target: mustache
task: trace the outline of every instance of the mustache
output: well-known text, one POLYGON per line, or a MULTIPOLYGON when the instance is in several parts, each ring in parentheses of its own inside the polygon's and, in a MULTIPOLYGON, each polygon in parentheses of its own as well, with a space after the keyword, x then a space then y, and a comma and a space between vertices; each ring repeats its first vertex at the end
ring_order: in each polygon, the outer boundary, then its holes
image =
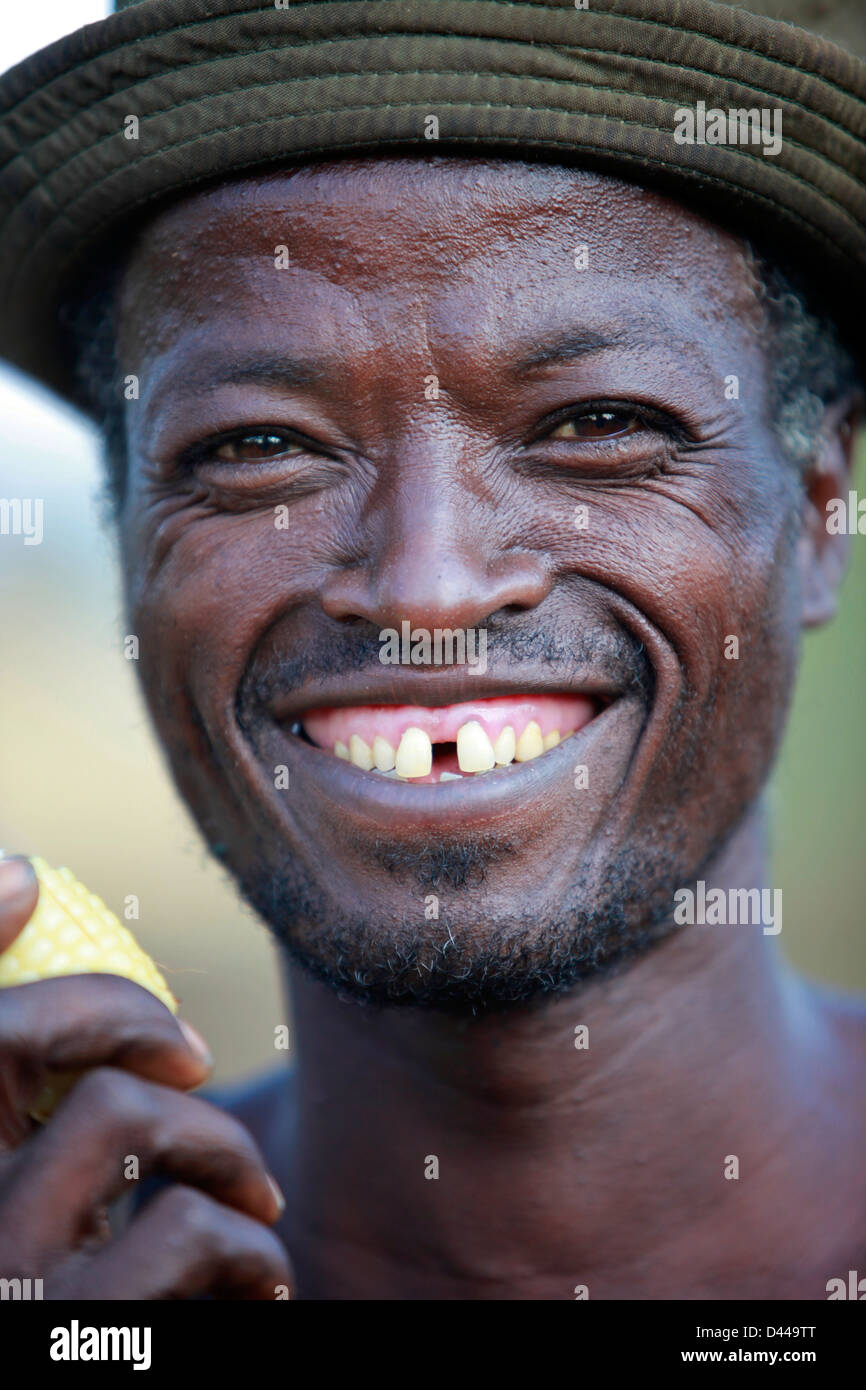
MULTIPOLYGON (((493 619, 484 626, 487 634, 488 674, 492 678, 508 676, 511 680, 523 665, 550 667, 551 684, 567 684, 581 672, 609 682, 626 693, 637 695, 647 707, 651 701, 654 685, 654 671, 644 644, 626 629, 587 629, 586 625, 551 628, 521 625, 518 619, 493 619)), ((297 645, 287 649, 254 652, 237 688, 236 712, 242 724, 250 721, 280 695, 344 675, 368 672, 374 684, 381 686, 383 668, 380 659, 382 629, 371 623, 360 621, 351 625, 336 624, 324 631, 320 626, 314 636, 299 634, 297 645)))

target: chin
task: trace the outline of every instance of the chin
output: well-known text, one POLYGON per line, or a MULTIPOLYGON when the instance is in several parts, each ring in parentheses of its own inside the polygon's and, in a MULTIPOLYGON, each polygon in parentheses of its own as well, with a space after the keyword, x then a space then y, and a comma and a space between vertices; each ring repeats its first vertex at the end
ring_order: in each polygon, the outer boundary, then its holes
POLYGON ((280 868, 235 874, 242 896, 265 921, 291 961, 345 999, 369 1005, 406 1005, 469 1014, 524 1006, 574 990, 613 971, 644 952, 669 931, 673 889, 683 881, 677 866, 627 850, 605 867, 578 874, 564 895, 546 896, 544 882, 532 884, 527 868, 508 841, 467 839, 408 855, 383 845, 379 854, 390 870, 378 866, 356 883, 356 891, 336 898, 327 877, 305 869, 297 859, 283 857, 280 868))

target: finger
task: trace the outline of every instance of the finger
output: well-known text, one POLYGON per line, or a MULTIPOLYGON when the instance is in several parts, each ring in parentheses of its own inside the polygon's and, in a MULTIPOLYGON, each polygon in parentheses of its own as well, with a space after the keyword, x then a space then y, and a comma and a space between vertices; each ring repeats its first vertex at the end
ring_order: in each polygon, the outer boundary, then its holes
POLYGON ((52 1122, 20 1149, 5 1175, 1 1191, 5 1243, 13 1235, 16 1251, 25 1248, 37 1264, 43 1255, 76 1245, 84 1222, 97 1206, 106 1205, 129 1188, 130 1181, 157 1172, 208 1192, 213 1198, 261 1222, 273 1223, 281 1213, 281 1200, 254 1141, 242 1123, 210 1103, 110 1068, 97 1068, 80 1080, 58 1110, 52 1122))
POLYGON ((284 1247, 276 1235, 259 1222, 214 1200, 199 1190, 180 1185, 170 1187, 158 1195, 114 1243, 66 1275, 47 1282, 46 1295, 49 1299, 104 1300, 148 1300, 189 1298, 206 1293, 239 1299, 273 1300, 294 1283, 291 1266, 284 1247))
POLYGON ((35 910, 39 891, 38 879, 32 866, 27 858, 16 856, 0 858, 0 952, 5 951, 23 928, 35 910))
POLYGON ((35 1063, 54 1071, 74 1071, 101 1064, 117 1066, 170 1086, 187 1089, 204 1082, 213 1062, 202 1041, 171 1014, 164 1004, 142 986, 124 978, 104 973, 58 977, 0 990, 0 1056, 5 1061, 18 1061, 32 1091, 35 1084, 33 1076, 35 1063))

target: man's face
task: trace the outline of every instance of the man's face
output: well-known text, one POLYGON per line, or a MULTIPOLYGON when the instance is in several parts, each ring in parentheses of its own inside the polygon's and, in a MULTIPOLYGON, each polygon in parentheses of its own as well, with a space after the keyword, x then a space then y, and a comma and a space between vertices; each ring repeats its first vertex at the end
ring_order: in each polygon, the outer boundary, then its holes
POLYGON ((741 243, 669 200, 612 180, 548 166, 438 158, 345 161, 218 187, 164 211, 137 240, 121 299, 121 371, 140 377, 140 399, 127 406, 131 481, 121 523, 128 600, 147 698, 178 783, 211 845, 280 937, 316 973, 360 995, 437 1003, 522 999, 568 984, 647 942, 671 917, 674 889, 694 881, 758 795, 779 742, 795 661, 801 607, 795 560, 798 496, 766 418, 766 370, 753 277, 741 243), (381 633, 417 629, 486 631, 487 666, 382 663, 381 633), (475 720, 501 752, 534 721, 555 747, 497 770, 455 777, 457 731, 475 720), (354 766, 336 745, 396 750, 409 726, 433 739, 433 769, 424 781, 354 766))

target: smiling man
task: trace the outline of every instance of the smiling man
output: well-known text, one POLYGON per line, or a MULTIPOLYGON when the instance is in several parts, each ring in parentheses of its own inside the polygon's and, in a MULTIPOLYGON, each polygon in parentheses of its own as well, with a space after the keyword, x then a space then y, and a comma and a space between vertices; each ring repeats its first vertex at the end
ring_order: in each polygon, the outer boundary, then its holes
MULTIPOLYGON (((57 90, 43 111, 18 69, 6 79, 7 135, 29 140, 28 192, 0 230, 8 254, 29 217, 43 249, 77 226, 78 251, 49 285, 21 240, 2 350, 104 421, 129 615, 149 708, 178 785, 210 846, 281 942, 297 1038, 296 1063, 218 1101, 233 1119, 180 1092, 201 1079, 162 1008, 119 980, 88 994, 79 979, 24 986, 58 1000, 50 1043, 20 1001, 0 1035, 34 1030, 29 1062, 70 1063, 72 1021, 88 1020, 91 1073, 44 1130, 9 1144, 7 1188, 35 1212, 0 1249, 3 1269, 43 1275, 52 1296, 153 1298, 223 1290, 268 1298, 286 1281, 284 1246, 304 1299, 817 1299, 863 1257, 866 1040, 863 1011, 784 972, 760 891, 769 888, 762 798, 791 702, 801 629, 832 616, 845 543, 825 526, 827 500, 845 494, 863 396, 856 338, 839 289, 864 284, 863 145, 845 126, 866 86, 862 65, 807 32, 695 0, 664 37, 678 73, 687 55, 717 107, 740 105, 744 64, 776 65, 783 120, 813 107, 783 170, 758 151, 677 146, 672 133, 678 97, 652 27, 666 22, 652 1, 598 4, 590 17, 562 4, 433 6, 401 4, 260 6, 145 0, 26 79, 57 90), (239 155, 224 134, 241 70, 225 73, 222 106, 192 60, 216 9, 224 17, 209 36, 224 60, 286 47, 305 102, 349 55, 328 59, 327 44, 351 44, 362 79, 315 148, 290 82, 281 117, 247 115, 239 155), (133 1127, 155 1173, 175 1180, 114 1239, 82 1249, 71 1222, 106 1201, 133 1127), (109 121, 139 116, 131 153, 57 122, 73 65, 86 60, 116 94, 109 121), (512 41, 526 105, 505 139, 495 121, 516 104, 464 100, 485 23, 492 82, 512 41), (485 662, 424 660, 435 632, 484 635, 485 662), (587 89, 553 136, 534 81, 587 89), (602 55, 612 56, 633 116, 598 106, 611 84, 586 78, 602 55), (825 162, 806 217, 790 169, 825 162), (202 83, 166 139, 166 91, 202 83), (570 162, 553 146, 580 142, 581 121, 598 136, 594 156, 570 162), (419 661, 383 660, 388 634, 408 630, 419 661), (249 1132, 286 1197, 273 1238, 265 1170, 249 1132), (798 281, 810 248, 831 243, 819 277, 798 281), (644 150, 640 181, 629 144, 641 101, 644 150), (62 1170, 76 1175, 46 1206, 40 1185, 62 1170), (402 101, 425 56, 434 87, 402 101), (720 182, 738 189, 738 219, 722 216, 720 182), (722 38, 733 51, 731 73, 708 70, 722 38), (676 904, 689 894, 706 909, 684 927, 676 904), (120 50, 139 63, 136 84, 107 58, 120 50), (68 147, 48 174, 50 133, 68 147), (159 58, 172 84, 147 91, 159 58), (186 1235, 161 1257, 168 1222, 186 1235), (447 152, 425 134, 430 106, 447 152)), ((34 890, 10 884, 7 933, 27 920, 34 890)))

